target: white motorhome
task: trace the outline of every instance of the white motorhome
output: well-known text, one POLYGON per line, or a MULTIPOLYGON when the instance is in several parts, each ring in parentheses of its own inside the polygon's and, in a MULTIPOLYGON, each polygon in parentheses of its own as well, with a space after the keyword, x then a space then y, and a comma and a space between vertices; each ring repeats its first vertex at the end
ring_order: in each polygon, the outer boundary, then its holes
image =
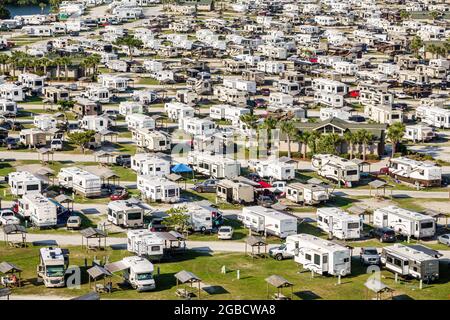
POLYGON ((295 217, 270 208, 266 208, 261 206, 250 206, 242 208, 242 212, 238 217, 242 222, 245 227, 259 233, 269 234, 277 236, 281 238, 285 238, 290 235, 297 233, 297 218, 295 217))
POLYGON ((44 82, 45 78, 44 76, 39 76, 35 74, 27 73, 22 73, 18 75, 18 80, 22 85, 23 87, 31 90, 31 92, 41 93, 43 88, 45 84, 44 82))
POLYGON ((76 167, 66 167, 61 169, 57 176, 59 184, 64 187, 73 189, 75 192, 80 194, 86 197, 96 197, 101 195, 101 178, 94 174, 76 167))
POLYGON ((12 101, 4 99, 0 99, 0 115, 5 116, 15 116, 17 113, 17 103, 14 101, 12 101))
POLYGON ((11 194, 18 196, 22 196, 27 193, 34 192, 41 192, 42 185, 42 181, 31 173, 27 171, 20 171, 18 172, 12 172, 8 174, 8 183, 11 190, 11 194))
POLYGON ((300 203, 308 205, 315 205, 320 203, 325 202, 329 199, 328 189, 326 187, 316 184, 305 184, 295 182, 297 183, 291 183, 286 186, 286 199, 287 199, 295 203, 300 203))
POLYGON ((10 83, 2 83, 4 84, 0 84, 0 98, 17 102, 20 102, 25 100, 25 94, 22 86, 18 86, 14 84, 10 83))
POLYGON ((33 123, 35 127, 39 129, 44 131, 48 131, 57 127, 57 121, 52 115, 46 114, 40 114, 35 116, 34 115, 33 123))
POLYGON ((214 178, 232 178, 236 177, 240 175, 240 162, 232 159, 227 158, 221 155, 212 155, 208 153, 204 152, 189 152, 187 159, 188 164, 192 165, 192 169, 202 174, 210 176, 214 178))
POLYGON ((198 202, 186 202, 174 205, 174 208, 183 210, 185 214, 189 216, 189 227, 192 231, 197 232, 199 231, 202 232, 210 231, 219 227, 223 223, 223 219, 222 214, 218 209, 213 207, 208 203, 203 203, 200 201, 198 202))
POLYGON ((124 257, 121 261, 108 264, 105 265, 105 268, 111 272, 123 271, 123 277, 124 281, 130 284, 132 288, 137 290, 139 292, 154 290, 156 287, 155 281, 153 277, 154 268, 152 263, 146 259, 142 257, 136 256, 124 257))
POLYGON ((295 178, 295 173, 296 165, 290 162, 282 161, 279 159, 269 159, 264 161, 258 161, 255 167, 257 173, 262 177, 268 177, 272 178, 276 180, 291 180, 295 178))
POLYGON ((142 227, 144 223, 144 214, 153 208, 133 198, 126 200, 119 200, 113 201, 108 203, 108 215, 107 220, 112 223, 119 226, 135 228, 136 227, 142 227))
POLYGON ((37 267, 37 272, 38 278, 41 278, 43 280, 45 287, 51 288, 62 287, 66 286, 65 280, 65 276, 69 263, 68 251, 59 248, 46 247, 39 249, 39 263, 37 267))
POLYGON ((356 239, 360 238, 363 225, 362 221, 360 217, 354 215, 350 215, 342 210, 338 208, 331 207, 329 208, 318 208, 316 213, 317 217, 317 227, 326 232, 332 236, 342 240, 352 239, 356 239))
POLYGON ((318 155, 313 155, 311 164, 314 171, 316 171, 319 175, 332 180, 340 182, 343 182, 346 186, 351 187, 353 182, 358 182, 360 179, 360 170, 359 165, 354 162, 350 160, 345 159, 335 155, 327 154, 316 154, 318 155))
POLYGON ((420 119, 424 122, 430 125, 434 126, 438 128, 450 128, 450 110, 442 108, 435 106, 429 106, 421 105, 416 108, 416 117, 420 119))
POLYGON ((32 193, 28 193, 23 195, 21 199, 19 199, 18 214, 25 219, 30 219, 31 222, 36 228, 53 227, 57 225, 57 208, 56 204, 38 192, 34 192, 32 193))
POLYGON ((155 120, 151 117, 147 115, 142 114, 138 114, 132 113, 134 114, 128 114, 125 119, 129 130, 138 129, 148 129, 152 130, 156 128, 156 124, 155 120))
POLYGON ((441 186, 442 178, 442 168, 431 162, 426 162, 413 160, 406 157, 400 157, 396 158, 390 158, 388 165, 389 174, 396 179, 400 180, 417 185, 429 187, 430 186, 441 186))
POLYGON ((381 261, 385 268, 402 276, 410 276, 420 280, 431 281, 436 281, 439 277, 439 259, 435 256, 431 255, 431 250, 423 246, 416 246, 412 247, 399 244, 395 244, 393 245, 382 248, 381 257, 381 261))
POLYGON ((98 76, 99 80, 99 81, 103 87, 107 88, 113 91, 124 92, 127 90, 132 79, 125 77, 118 76, 109 74, 102 74, 98 76))
POLYGON ((413 237, 418 239, 432 237, 435 235, 436 225, 434 218, 423 214, 411 211, 394 206, 387 206, 387 207, 376 209, 373 214, 374 220, 374 226, 379 227, 388 227, 403 235, 413 237))
POLYGON ((299 264, 301 264, 304 269, 309 270, 322 275, 326 274, 336 276, 345 276, 351 274, 351 250, 339 244, 307 234, 299 234, 295 235, 292 235, 286 239, 286 243, 290 243, 290 246, 294 246, 294 261, 299 264))
POLYGON ((157 176, 162 177, 170 174, 170 169, 171 163, 170 161, 150 153, 138 153, 131 157, 131 169, 141 175, 157 176))
POLYGON ((96 86, 92 86, 88 88, 87 88, 85 92, 84 91, 83 96, 92 101, 96 102, 105 103, 109 103, 110 101, 110 93, 109 89, 105 87, 96 86))
POLYGON ((207 119, 203 119, 192 117, 184 117, 179 119, 179 123, 180 129, 181 129, 186 133, 192 135, 210 135, 214 133, 216 124, 212 121, 207 119))
POLYGON ((150 201, 172 203, 178 202, 180 198, 180 188, 177 183, 171 181, 164 178, 146 175, 142 175, 137 177, 137 188, 145 198, 149 199, 150 201))
POLYGON ((231 203, 253 203, 255 198, 254 191, 254 186, 238 181, 234 181, 227 179, 222 179, 217 185, 216 192, 216 196, 218 200, 222 200, 231 203))

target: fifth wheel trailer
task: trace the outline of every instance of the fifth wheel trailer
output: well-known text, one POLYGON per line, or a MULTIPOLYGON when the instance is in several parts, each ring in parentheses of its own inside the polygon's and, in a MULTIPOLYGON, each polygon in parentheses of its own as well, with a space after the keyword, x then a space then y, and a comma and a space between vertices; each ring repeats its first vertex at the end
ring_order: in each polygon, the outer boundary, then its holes
POLYGON ((244 226, 256 232, 274 235, 283 238, 297 233, 297 218, 270 208, 266 208, 261 206, 251 206, 242 208, 242 212, 238 217, 242 222, 244 226))
POLYGON ((343 240, 352 239, 356 239, 360 238, 363 225, 361 218, 355 215, 350 215, 338 208, 330 207, 325 208, 317 208, 317 226, 324 231, 339 239, 343 240))

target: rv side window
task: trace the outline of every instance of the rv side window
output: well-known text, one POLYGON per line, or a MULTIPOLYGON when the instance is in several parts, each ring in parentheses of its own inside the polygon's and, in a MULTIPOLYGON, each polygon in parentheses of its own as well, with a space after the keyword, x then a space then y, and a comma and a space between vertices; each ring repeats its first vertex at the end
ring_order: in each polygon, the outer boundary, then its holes
POLYGON ((404 261, 403 264, 405 266, 409 265, 409 261, 404 261))
POLYGON ((388 257, 386 258, 388 263, 393 263, 393 259, 390 257, 388 257))
POLYGON ((35 184, 37 185, 28 185, 26 189, 28 191, 34 190, 38 190, 39 189, 39 185, 35 184))
POLYGON ((397 266, 402 266, 401 260, 394 258, 394 264, 397 266))
POLYGON ((421 223, 421 229, 424 229, 433 228, 433 224, 434 226, 433 222, 425 222, 421 223))
POLYGON ((346 263, 350 261, 350 259, 349 258, 345 258, 343 259, 344 263, 346 263))
POLYGON ((328 263, 328 256, 324 255, 323 257, 323 261, 324 265, 326 263, 328 263))
POLYGON ((305 254, 305 260, 311 261, 311 255, 309 254, 305 254))
POLYGON ((316 254, 314 254, 314 264, 319 265, 320 265, 320 255, 316 254))
POLYGON ((323 221, 323 220, 322 216, 318 216, 318 221, 323 221))
POLYGON ((347 173, 347 175, 356 175, 357 174, 357 170, 348 170, 347 173))
POLYGON ((357 229, 361 226, 360 225, 357 221, 356 223, 349 223, 348 225, 348 229, 357 229))
POLYGON ((152 246, 151 249, 152 252, 159 251, 160 251, 160 247, 158 246, 152 246))

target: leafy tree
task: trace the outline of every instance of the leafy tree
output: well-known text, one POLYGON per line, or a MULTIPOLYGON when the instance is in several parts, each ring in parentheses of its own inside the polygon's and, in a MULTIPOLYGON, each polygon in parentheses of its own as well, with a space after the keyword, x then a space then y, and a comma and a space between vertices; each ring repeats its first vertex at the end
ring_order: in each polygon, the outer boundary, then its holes
POLYGON ((437 20, 442 14, 442 13, 436 10, 433 11, 428 14, 431 16, 431 17, 433 21, 437 20))
POLYGON ((168 227, 172 229, 180 232, 183 233, 187 232, 189 227, 189 216, 186 214, 187 210, 184 206, 180 208, 171 208, 166 212, 170 215, 164 219, 162 223, 168 227))
POLYGON ((356 134, 356 140, 359 145, 362 145, 363 149, 362 154, 363 152, 363 160, 366 160, 367 146, 373 142, 374 141, 374 137, 373 134, 372 134, 365 129, 361 129, 357 131, 356 130, 355 136, 356 134))
POLYGON ((390 125, 387 131, 387 136, 390 141, 391 141, 392 145, 392 158, 396 152, 396 147, 403 137, 405 133, 405 126, 402 122, 397 122, 391 125, 390 125))
POLYGON ((320 138, 321 134, 320 132, 316 131, 312 131, 309 136, 308 141, 308 145, 314 155, 315 154, 317 153, 318 139, 320 138))
POLYGON ((291 140, 295 135, 297 133, 297 129, 295 126, 293 121, 285 121, 281 123, 280 128, 280 129, 286 136, 288 147, 288 157, 291 157, 291 140))
POLYGON ((8 9, 6 9, 6 7, 2 5, 0 5, 0 19, 10 19, 11 17, 11 15, 8 9))
POLYGON ((424 42, 423 41, 419 36, 415 36, 412 40, 410 44, 410 49, 414 52, 417 57, 420 49, 424 46, 424 42))
POLYGON ((86 130, 88 131, 75 132, 68 134, 68 136, 69 142, 81 148, 81 149, 84 154, 86 148, 88 144, 94 137, 96 133, 94 130, 86 130))
POLYGON ((7 64, 9 60, 9 56, 5 54, 0 54, 0 59, 1 71, 3 75, 5 73, 5 69, 7 64))
POLYGON ((411 14, 405 10, 401 10, 403 11, 400 11, 400 17, 402 20, 406 20, 410 18, 411 16, 411 14))
POLYGON ((140 40, 131 35, 127 35, 117 39, 115 43, 116 45, 121 46, 123 45, 127 47, 128 49, 128 54, 131 60, 133 57, 133 50, 134 48, 138 48, 143 46, 143 42, 140 40))

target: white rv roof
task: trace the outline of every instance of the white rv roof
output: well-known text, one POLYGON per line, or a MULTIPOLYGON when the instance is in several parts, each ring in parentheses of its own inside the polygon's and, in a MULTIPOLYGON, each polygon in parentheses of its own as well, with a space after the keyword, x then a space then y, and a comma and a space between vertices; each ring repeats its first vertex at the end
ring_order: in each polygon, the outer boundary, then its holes
POLYGON ((152 208, 151 207, 143 203, 137 201, 123 200, 115 200, 117 201, 112 201, 108 203, 108 208, 115 211, 125 211, 125 212, 129 210, 149 210, 152 208))
POLYGON ((412 167, 416 167, 431 168, 435 167, 436 168, 440 168, 433 163, 428 162, 418 161, 404 157, 399 157, 397 158, 392 158, 390 161, 394 163, 397 163, 411 166, 412 167))
POLYGON ((285 220, 294 220, 298 219, 294 217, 271 208, 267 208, 260 206, 251 206, 249 207, 244 207, 243 210, 247 211, 266 217, 268 217, 276 219, 280 221, 285 220))
POLYGON ((326 252, 333 252, 346 250, 349 251, 349 249, 339 244, 308 234, 299 234, 295 235, 291 235, 286 238, 286 241, 303 241, 311 243, 317 249, 326 252))
POLYGON ((398 206, 388 206, 383 208, 377 209, 378 210, 384 211, 389 213, 393 213, 406 219, 412 219, 417 221, 424 220, 428 220, 433 219, 433 218, 427 215, 412 211, 397 207, 398 206))
POLYGON ((61 248, 51 248, 48 247, 44 248, 40 248, 40 254, 43 260, 47 262, 47 264, 50 260, 52 263, 59 263, 63 264, 64 262, 64 256, 62 251, 61 248))
POLYGON ((415 249, 411 247, 400 244, 393 244, 395 245, 385 247, 384 250, 385 250, 395 255, 396 255, 412 260, 417 261, 422 261, 433 260, 438 259, 421 251, 415 249))
POLYGON ((150 175, 142 175, 138 177, 138 179, 142 179, 147 185, 154 186, 159 186, 174 187, 178 188, 178 184, 169 180, 165 178, 160 178, 150 175))
POLYGON ((357 216, 348 214, 348 213, 338 208, 334 207, 327 207, 325 208, 318 208, 317 210, 317 214, 321 213, 332 217, 335 219, 344 220, 350 221, 353 220, 359 221, 361 219, 357 216))
POLYGON ((154 268, 152 263, 146 259, 142 257, 134 256, 130 256, 132 257, 124 257, 122 261, 132 270, 136 273, 144 273, 153 272, 154 268))
POLYGON ((64 168, 61 168, 60 174, 61 173, 66 173, 72 175, 76 175, 85 177, 87 179, 101 179, 96 175, 94 174, 84 170, 77 167, 68 167, 64 168))
POLYGON ((341 167, 357 166, 358 165, 354 162, 350 160, 342 158, 338 156, 329 154, 318 154, 313 157, 315 157, 321 159, 323 164, 322 165, 326 164, 333 165, 341 167), (329 162, 327 163, 323 161, 329 160, 329 162))
POLYGON ((8 174, 10 180, 14 179, 15 180, 20 180, 28 182, 40 182, 41 180, 29 172, 27 171, 21 171, 17 172, 12 172, 8 174))
POLYGON ((36 192, 31 192, 33 193, 27 193, 22 196, 23 199, 26 199, 32 203, 37 207, 41 208, 45 208, 56 207, 56 204, 51 201, 40 193, 36 192))

